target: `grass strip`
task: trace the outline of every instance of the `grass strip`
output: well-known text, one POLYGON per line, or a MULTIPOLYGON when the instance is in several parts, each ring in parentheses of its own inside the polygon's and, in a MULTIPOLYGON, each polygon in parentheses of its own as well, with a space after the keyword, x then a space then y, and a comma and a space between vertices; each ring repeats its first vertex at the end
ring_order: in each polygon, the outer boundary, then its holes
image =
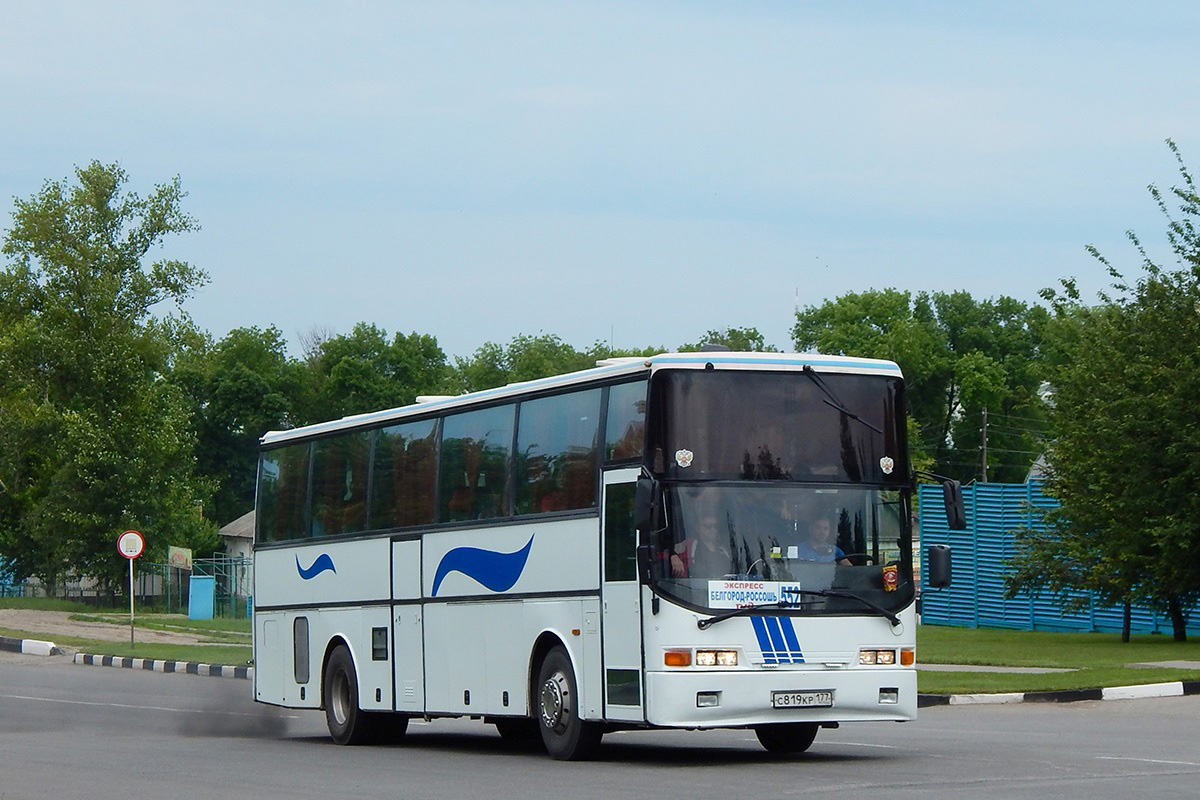
POLYGON ((1200 641, 1179 642, 1161 635, 1140 635, 1123 644, 1117 634, 1071 633, 961 628, 923 625, 918 629, 917 663, 1064 668, 1075 670, 1067 673, 1036 674, 918 671, 919 692, 934 694, 962 694, 1073 690, 1167 682, 1200 680, 1200 669, 1129 666, 1138 663, 1173 661, 1200 661, 1200 641))
MULTIPOLYGON (((223 642, 249 644, 251 639, 250 620, 232 619, 190 620, 186 617, 175 614, 134 615, 134 628, 202 636, 214 642, 223 642)), ((76 621, 110 624, 129 628, 129 619, 128 614, 123 615, 87 613, 89 614, 72 614, 70 619, 76 621)))
POLYGON ((131 646, 128 640, 117 642, 76 637, 62 636, 4 628, 0 628, 0 636, 51 641, 58 646, 76 652, 105 655, 238 666, 245 666, 252 657, 252 648, 248 645, 236 645, 207 644, 187 645, 137 642, 135 633, 135 643, 131 646))

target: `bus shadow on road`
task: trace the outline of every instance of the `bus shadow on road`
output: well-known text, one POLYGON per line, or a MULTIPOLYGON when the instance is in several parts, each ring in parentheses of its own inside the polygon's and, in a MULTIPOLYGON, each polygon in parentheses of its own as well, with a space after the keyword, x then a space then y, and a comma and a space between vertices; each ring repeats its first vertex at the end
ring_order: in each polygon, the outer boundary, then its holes
MULTIPOLYGON (((726 731, 725 741, 718 744, 704 741, 704 732, 693 732, 681 736, 676 732, 670 741, 656 741, 657 732, 638 732, 636 740, 629 739, 625 733, 608 734, 591 761, 686 767, 778 764, 863 763, 884 760, 890 757, 880 752, 849 753, 832 743, 829 750, 823 750, 819 742, 808 752, 790 755, 773 754, 762 749, 751 734, 741 741, 731 739, 726 731), (696 738, 695 743, 687 743, 686 738, 696 738)), ((369 751, 378 750, 393 753, 400 751, 456 753, 474 756, 501 756, 507 759, 526 758, 544 761, 549 758, 538 743, 513 743, 483 729, 476 732, 427 730, 411 731, 400 740, 356 749, 369 751)), ((326 736, 310 736, 295 739, 307 743, 337 746, 326 736)))

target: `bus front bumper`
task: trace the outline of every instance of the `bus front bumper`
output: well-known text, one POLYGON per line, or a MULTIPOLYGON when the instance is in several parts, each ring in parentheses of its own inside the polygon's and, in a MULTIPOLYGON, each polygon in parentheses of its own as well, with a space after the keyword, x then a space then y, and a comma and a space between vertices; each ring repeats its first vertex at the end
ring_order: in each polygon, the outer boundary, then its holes
POLYGON ((675 672, 651 672, 646 675, 647 721, 654 725, 691 728, 741 727, 777 723, 804 722, 907 721, 917 718, 917 689, 916 670, 909 668, 872 670, 784 670, 716 671, 682 670, 675 672), (816 703, 812 705, 787 705, 797 703, 816 703))

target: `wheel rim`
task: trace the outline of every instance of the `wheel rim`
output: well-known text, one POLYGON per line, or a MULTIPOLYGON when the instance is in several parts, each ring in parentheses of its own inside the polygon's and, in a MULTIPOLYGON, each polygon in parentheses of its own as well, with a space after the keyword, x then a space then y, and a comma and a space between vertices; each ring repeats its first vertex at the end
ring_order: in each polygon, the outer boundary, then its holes
POLYGON ((338 671, 332 678, 329 704, 335 720, 338 725, 345 725, 349 717, 348 709, 350 700, 349 695, 349 682, 344 672, 338 671))
POLYGON ((540 708, 541 718, 544 725, 555 732, 560 733, 565 730, 570 711, 569 706, 569 689, 566 677, 561 671, 557 671, 545 680, 542 687, 540 699, 540 708))

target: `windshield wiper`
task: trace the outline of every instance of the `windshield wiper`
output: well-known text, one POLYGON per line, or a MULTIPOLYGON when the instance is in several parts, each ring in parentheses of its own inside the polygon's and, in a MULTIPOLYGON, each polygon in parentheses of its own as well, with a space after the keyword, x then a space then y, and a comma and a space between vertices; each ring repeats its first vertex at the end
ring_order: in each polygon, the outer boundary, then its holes
POLYGON ((777 602, 748 606, 740 607, 724 613, 705 619, 697 620, 698 629, 704 630, 721 621, 738 616, 743 616, 749 613, 765 609, 794 607, 800 604, 791 602, 783 600, 777 602))
POLYGON ((834 597, 854 600, 862 604, 886 619, 895 627, 900 625, 901 621, 895 614, 867 599, 851 592, 833 589, 827 590, 811 590, 799 589, 797 593, 825 597, 834 597))
MULTIPOLYGON (((889 621, 894 628, 902 623, 895 614, 865 598, 847 591, 837 590, 807 590, 803 589, 793 590, 789 589, 789 593, 795 593, 823 597, 834 597, 854 600, 862 604, 889 621)), ((759 610, 777 608, 783 609, 797 607, 803 603, 782 600, 777 602, 743 607, 697 621, 698 628, 704 630, 721 621, 738 616, 742 616, 759 610)))
POLYGON ((802 369, 803 374, 810 378, 826 396, 824 402, 843 414, 876 432, 882 434, 882 430, 848 409, 832 392, 811 366, 806 364, 802 369))

